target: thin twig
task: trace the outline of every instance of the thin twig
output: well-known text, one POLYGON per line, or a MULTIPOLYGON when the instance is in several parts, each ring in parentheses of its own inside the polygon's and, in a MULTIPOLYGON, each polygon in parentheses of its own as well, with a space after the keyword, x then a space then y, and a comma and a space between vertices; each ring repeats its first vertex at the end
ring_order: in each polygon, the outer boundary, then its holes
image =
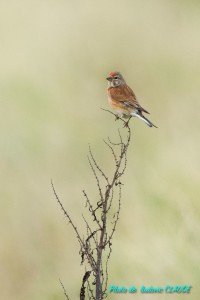
POLYGON ((77 228, 72 221, 72 220, 70 216, 63 206, 63 205, 58 196, 56 192, 52 180, 51 183, 53 190, 55 196, 64 214, 67 218, 69 221, 69 222, 73 228, 76 234, 78 241, 79 241, 81 250, 80 251, 81 253, 86 255, 88 261, 92 269, 95 270, 96 267, 96 263, 94 258, 87 250, 85 244, 78 231, 77 228))
POLYGON ((109 184, 108 179, 108 178, 99 166, 94 158, 93 153, 92 153, 90 145, 89 146, 89 152, 95 166, 104 178, 106 180, 107 184, 109 184))
POLYGON ((92 220, 96 221, 96 222, 98 225, 101 230, 101 226, 99 221, 96 216, 95 211, 96 210, 94 210, 89 198, 88 197, 88 196, 84 190, 83 189, 83 194, 86 199, 86 207, 87 205, 89 206, 89 210, 94 219, 92 220))
POLYGON ((64 294, 67 299, 68 300, 70 300, 68 295, 67 294, 66 290, 60 278, 59 277, 59 281, 63 289, 64 294))
MULTIPOLYGON (((95 170, 89 157, 88 156, 88 160, 92 171, 94 176, 95 177, 99 192, 101 202, 102 200, 103 202, 103 198, 102 189, 101 188, 99 179, 95 170)), ((91 152, 90 153, 91 155, 91 152)), ((94 160, 93 161, 94 163, 94 160)))

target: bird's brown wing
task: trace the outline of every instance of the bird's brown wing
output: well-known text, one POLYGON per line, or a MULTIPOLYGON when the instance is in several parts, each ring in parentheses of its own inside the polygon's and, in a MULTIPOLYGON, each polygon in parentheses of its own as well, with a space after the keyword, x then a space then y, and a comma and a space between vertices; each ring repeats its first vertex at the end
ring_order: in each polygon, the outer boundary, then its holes
POLYGON ((132 89, 127 85, 122 85, 124 86, 113 87, 115 88, 110 88, 110 95, 113 100, 123 103, 124 105, 131 108, 136 109, 139 111, 144 112, 149 114, 150 113, 143 108, 142 108, 138 102, 136 97, 132 89))

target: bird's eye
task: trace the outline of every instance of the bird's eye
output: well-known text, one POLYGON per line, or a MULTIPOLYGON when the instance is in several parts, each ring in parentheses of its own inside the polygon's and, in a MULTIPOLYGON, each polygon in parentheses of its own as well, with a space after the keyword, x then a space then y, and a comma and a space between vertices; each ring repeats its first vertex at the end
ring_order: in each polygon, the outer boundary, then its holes
POLYGON ((114 79, 118 79, 117 75, 116 77, 115 75, 114 79))

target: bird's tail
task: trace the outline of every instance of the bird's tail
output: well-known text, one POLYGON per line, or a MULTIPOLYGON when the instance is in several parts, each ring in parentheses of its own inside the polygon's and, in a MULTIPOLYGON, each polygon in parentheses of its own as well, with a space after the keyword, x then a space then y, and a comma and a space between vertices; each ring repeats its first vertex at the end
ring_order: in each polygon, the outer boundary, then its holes
POLYGON ((139 113, 134 113, 133 117, 134 116, 136 116, 145 122, 149 127, 153 127, 157 128, 157 126, 156 126, 149 120, 140 112, 141 113, 137 112, 139 113))

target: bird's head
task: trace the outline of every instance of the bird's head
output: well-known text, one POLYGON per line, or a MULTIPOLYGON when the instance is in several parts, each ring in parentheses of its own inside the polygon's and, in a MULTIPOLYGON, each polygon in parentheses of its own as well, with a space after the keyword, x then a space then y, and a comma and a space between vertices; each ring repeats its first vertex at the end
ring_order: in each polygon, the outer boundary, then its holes
POLYGON ((106 79, 108 80, 110 88, 111 87, 116 87, 122 85, 126 84, 125 83, 125 80, 124 79, 120 72, 111 72, 107 78, 106 79))

